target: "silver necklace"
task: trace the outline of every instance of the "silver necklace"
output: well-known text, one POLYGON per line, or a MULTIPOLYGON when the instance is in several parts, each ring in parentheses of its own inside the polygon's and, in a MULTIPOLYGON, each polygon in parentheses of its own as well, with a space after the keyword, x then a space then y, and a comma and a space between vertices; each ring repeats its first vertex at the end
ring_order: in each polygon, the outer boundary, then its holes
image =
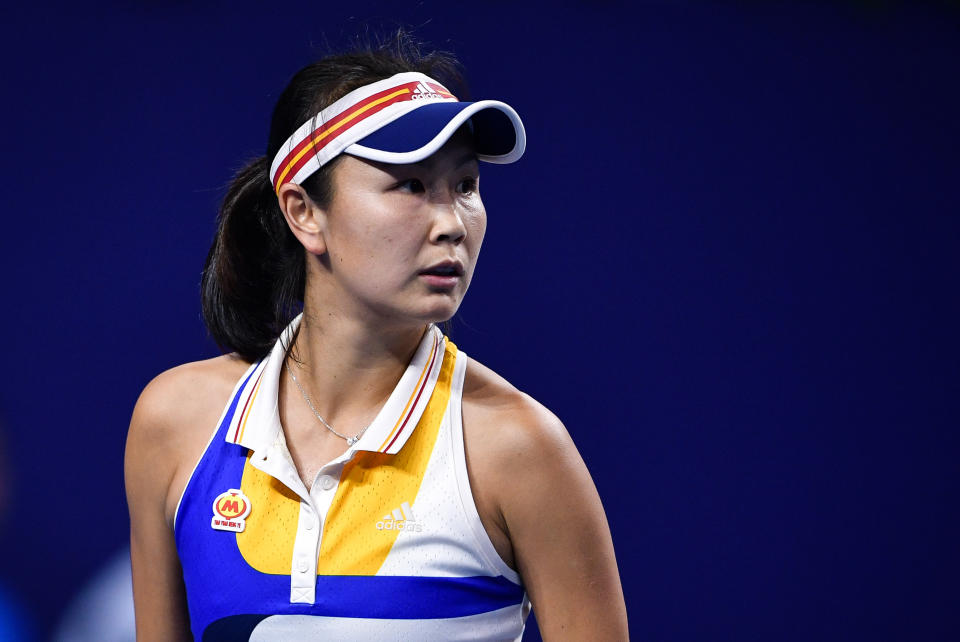
POLYGON ((290 376, 309 407, 318 420, 331 432, 335 435, 345 440, 348 446, 354 445, 363 435, 370 425, 368 425, 358 432, 355 436, 351 437, 342 434, 336 430, 321 416, 312 403, 309 397, 289 366, 289 362, 284 362, 290 376))

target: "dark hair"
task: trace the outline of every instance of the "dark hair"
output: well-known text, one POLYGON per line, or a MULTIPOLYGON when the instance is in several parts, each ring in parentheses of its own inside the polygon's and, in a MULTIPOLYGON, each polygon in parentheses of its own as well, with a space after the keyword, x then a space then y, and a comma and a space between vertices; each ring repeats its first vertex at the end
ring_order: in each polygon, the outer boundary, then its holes
MULTIPOLYGON (((306 251, 289 229, 278 203, 269 175, 269 165, 281 146, 294 131, 324 108, 355 89, 402 72, 415 71, 434 77, 462 98, 465 89, 458 63, 451 55, 439 52, 422 54, 419 46, 406 32, 399 30, 385 43, 323 58, 298 71, 281 94, 273 111, 266 155, 251 161, 236 174, 229 186, 219 211, 216 234, 205 263, 201 285, 203 319, 213 338, 223 350, 236 352, 246 360, 255 361, 266 356, 283 330, 302 308, 305 287, 306 251)), ((322 206, 329 203, 333 195, 332 172, 339 159, 334 159, 301 184, 313 200, 322 206)))

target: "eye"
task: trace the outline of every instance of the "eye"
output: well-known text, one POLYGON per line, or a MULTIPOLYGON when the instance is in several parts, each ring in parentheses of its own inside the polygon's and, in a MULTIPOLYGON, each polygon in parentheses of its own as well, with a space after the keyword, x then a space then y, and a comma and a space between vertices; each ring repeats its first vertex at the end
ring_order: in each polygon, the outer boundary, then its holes
POLYGON ((425 187, 420 179, 412 178, 396 183, 395 189, 406 192, 415 193, 421 193, 425 191, 425 187))
POLYGON ((473 176, 469 176, 462 179, 457 186, 457 191, 462 194, 468 195, 476 192, 478 185, 478 178, 473 176))

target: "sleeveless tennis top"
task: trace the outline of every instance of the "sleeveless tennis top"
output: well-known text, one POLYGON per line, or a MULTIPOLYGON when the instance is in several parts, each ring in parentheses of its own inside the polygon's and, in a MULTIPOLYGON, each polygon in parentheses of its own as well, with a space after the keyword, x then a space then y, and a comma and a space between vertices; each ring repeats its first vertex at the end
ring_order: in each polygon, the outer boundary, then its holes
POLYGON ((463 447, 461 400, 466 358, 436 327, 430 326, 392 394, 360 440, 320 470, 309 491, 299 477, 286 445, 277 410, 278 387, 286 348, 300 319, 296 318, 265 359, 249 367, 233 391, 214 434, 184 489, 175 517, 175 540, 183 572, 192 630, 196 640, 520 640, 530 606, 518 575, 500 559, 482 526, 470 491, 463 447))

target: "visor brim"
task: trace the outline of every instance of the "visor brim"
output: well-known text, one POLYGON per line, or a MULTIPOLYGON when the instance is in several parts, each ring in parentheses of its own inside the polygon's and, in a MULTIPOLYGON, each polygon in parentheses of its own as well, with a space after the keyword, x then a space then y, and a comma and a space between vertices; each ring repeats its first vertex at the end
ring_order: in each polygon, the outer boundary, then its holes
POLYGON ((407 164, 419 162, 438 151, 460 127, 469 120, 472 126, 475 149, 479 160, 500 164, 513 163, 521 157, 525 149, 525 129, 516 111, 507 104, 492 99, 474 102, 441 102, 426 104, 407 113, 346 148, 343 152, 365 159, 392 164, 407 164))

